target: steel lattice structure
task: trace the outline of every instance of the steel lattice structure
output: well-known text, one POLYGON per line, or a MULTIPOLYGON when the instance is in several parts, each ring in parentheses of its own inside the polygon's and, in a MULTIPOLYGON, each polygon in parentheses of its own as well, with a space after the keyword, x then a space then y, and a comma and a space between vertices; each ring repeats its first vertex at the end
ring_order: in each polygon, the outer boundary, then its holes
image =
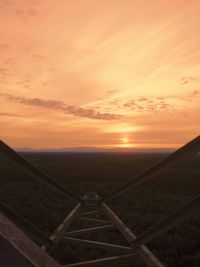
MULTIPOLYGON (((139 255, 146 265, 150 267, 164 267, 164 264, 159 261, 145 245, 148 242, 175 226, 180 222, 199 212, 200 210, 200 195, 197 196, 188 203, 156 224, 154 226, 137 237, 125 224, 105 202, 116 197, 132 186, 146 179, 150 178, 168 168, 200 152, 200 136, 197 137, 155 165, 134 178, 129 182, 116 190, 104 198, 99 197, 96 193, 88 193, 83 197, 77 196, 64 188, 43 172, 21 156, 8 146, 4 142, 0 141, 0 153, 22 169, 52 188, 68 197, 72 198, 78 202, 74 208, 66 217, 50 237, 47 237, 18 214, 8 207, 4 203, 0 202, 0 243, 12 257, 16 264, 17 259, 20 264, 14 266, 27 267, 31 266, 40 267, 57 267, 62 266, 50 256, 48 252, 55 248, 60 240, 65 240, 69 243, 77 244, 79 247, 84 246, 89 246, 101 249, 116 251, 117 255, 112 257, 108 257, 65 265, 65 267, 91 266, 103 266, 112 262, 123 262, 139 255), (124 239, 128 242, 128 246, 123 246, 111 243, 98 242, 81 238, 77 238, 77 236, 89 233, 106 230, 117 228, 124 239), (75 218, 79 218, 80 220, 98 223, 98 226, 69 231, 68 228, 75 218), (106 220, 102 218, 100 214, 104 214, 107 218, 106 220)), ((8 259, 8 255, 4 254, 0 254, 0 264, 2 256, 3 267, 11 267, 12 259, 8 259)))

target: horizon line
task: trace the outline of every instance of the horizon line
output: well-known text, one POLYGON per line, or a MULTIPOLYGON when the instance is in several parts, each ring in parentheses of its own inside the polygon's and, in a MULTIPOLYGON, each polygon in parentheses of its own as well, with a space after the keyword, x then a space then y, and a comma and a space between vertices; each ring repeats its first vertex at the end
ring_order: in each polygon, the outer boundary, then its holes
POLYGON ((108 148, 88 147, 72 147, 52 148, 40 148, 22 147, 13 148, 17 151, 22 152, 67 152, 77 153, 82 152, 172 152, 176 150, 178 149, 174 147, 157 147, 147 148, 127 147, 120 147, 108 148))

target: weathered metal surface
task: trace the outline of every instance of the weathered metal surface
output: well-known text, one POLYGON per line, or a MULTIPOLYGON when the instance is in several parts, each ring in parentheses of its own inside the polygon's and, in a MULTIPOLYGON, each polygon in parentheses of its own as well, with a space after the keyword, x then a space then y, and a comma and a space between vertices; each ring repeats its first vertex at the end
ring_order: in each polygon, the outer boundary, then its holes
POLYGON ((123 262, 123 263, 129 260, 135 256, 135 254, 133 253, 129 254, 128 254, 120 256, 116 256, 103 258, 87 261, 86 261, 65 265, 62 267, 79 267, 102 266, 100 267, 106 266, 110 266, 110 264, 123 262))
POLYGON ((0 266, 3 267, 35 267, 35 264, 33 264, 23 255, 13 246, 8 241, 1 237, 1 234, 0 237, 0 266))
MULTIPOLYGON (((102 207, 103 209, 107 215, 113 222, 124 237, 133 248, 133 244, 132 244, 136 238, 135 234, 126 226, 112 210, 104 203, 103 202, 102 207)), ((151 252, 146 246, 142 245, 143 246, 138 247, 136 251, 147 266, 152 267, 164 267, 164 266, 151 252)))
POLYGON ((66 240, 72 243, 79 244, 77 245, 89 246, 94 248, 95 247, 100 249, 104 249, 108 250, 117 251, 121 253, 128 252, 132 251, 133 249, 131 247, 118 245, 109 243, 94 241, 90 240, 82 239, 71 237, 67 237, 63 236, 62 239, 66 240))
POLYGON ((164 170, 194 155, 200 151, 200 136, 197 136, 197 137, 185 145, 180 148, 176 151, 170 155, 166 157, 166 158, 147 170, 141 174, 132 179, 131 181, 120 187, 113 192, 107 196, 101 199, 101 201, 106 201, 112 199, 123 192, 128 189, 135 184, 158 174, 164 170))
POLYGON ((0 266, 3 267, 62 267, 58 263, 43 250, 35 243, 22 231, 15 225, 4 215, 0 212, 0 244, 1 248, 0 255, 0 266))
POLYGON ((54 244, 49 238, 42 234, 43 233, 33 226, 27 221, 22 217, 2 202, 0 200, 0 212, 1 212, 8 218, 17 226, 27 234, 31 239, 39 244, 39 245, 43 245, 49 248, 53 246, 54 244))
POLYGON ((82 234, 86 234, 96 232, 100 230, 107 230, 112 229, 114 228, 114 224, 109 224, 111 225, 100 226, 96 227, 92 227, 78 230, 67 232, 65 232, 64 236, 74 236, 82 234))
POLYGON ((20 168, 27 172, 31 175, 38 179, 42 182, 49 186, 60 193, 64 194, 65 196, 69 196, 77 200, 82 202, 82 199, 78 197, 57 183, 51 178, 41 170, 37 167, 32 164, 32 163, 25 159, 16 152, 2 141, 1 139, 0 142, 0 153, 10 160, 20 168))
POLYGON ((80 209, 82 204, 80 203, 78 203, 75 207, 67 216, 64 220, 58 227, 55 231, 50 237, 50 238, 53 242, 57 243, 63 234, 66 230, 67 228, 74 219, 78 213, 80 209))

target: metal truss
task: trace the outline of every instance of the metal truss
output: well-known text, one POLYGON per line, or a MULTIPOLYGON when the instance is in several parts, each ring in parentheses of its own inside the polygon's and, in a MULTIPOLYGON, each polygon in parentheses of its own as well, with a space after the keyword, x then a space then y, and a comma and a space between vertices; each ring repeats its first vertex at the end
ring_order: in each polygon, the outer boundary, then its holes
MULTIPOLYGON (((197 214, 200 210, 200 194, 185 205, 174 212, 137 237, 133 231, 128 228, 125 224, 109 206, 106 202, 122 193, 130 187, 139 182, 149 178, 174 165, 196 154, 200 151, 200 135, 194 139, 158 163, 130 181, 130 182, 119 188, 109 195, 101 199, 96 193, 88 193, 82 198, 75 195, 58 184, 52 179, 40 170, 20 156, 13 150, 0 140, 0 153, 22 168, 30 173, 36 178, 41 180, 61 193, 71 197, 79 201, 77 205, 72 210, 49 238, 45 236, 39 231, 4 204, 0 202, 0 209, 1 213, 0 222, 0 237, 4 237, 6 229, 4 222, 7 219, 9 224, 17 229, 16 227, 20 228, 24 233, 38 245, 38 250, 41 249, 45 256, 46 262, 42 261, 37 262, 36 267, 48 267, 48 261, 52 261, 49 253, 61 240, 67 242, 67 244, 72 243, 80 247, 93 247, 101 249, 118 252, 116 256, 102 258, 94 260, 86 261, 65 265, 65 267, 91 266, 104 266, 116 262, 124 262, 125 260, 132 261, 130 260, 138 254, 148 267, 164 267, 164 264, 160 262, 152 252, 146 247, 146 243, 170 229, 191 216, 197 214), (106 231, 110 229, 117 229, 119 234, 126 240, 127 246, 112 243, 108 243, 85 239, 82 236, 89 233, 96 233, 100 231, 106 231), (80 228, 69 232, 69 226, 75 219, 87 222, 94 223, 90 228, 80 228)), ((12 239, 7 230, 7 241, 12 243, 12 239)), ((61 265, 56 264, 51 267, 56 267, 61 265)), ((15 243, 15 248, 18 249, 18 247, 15 243)))

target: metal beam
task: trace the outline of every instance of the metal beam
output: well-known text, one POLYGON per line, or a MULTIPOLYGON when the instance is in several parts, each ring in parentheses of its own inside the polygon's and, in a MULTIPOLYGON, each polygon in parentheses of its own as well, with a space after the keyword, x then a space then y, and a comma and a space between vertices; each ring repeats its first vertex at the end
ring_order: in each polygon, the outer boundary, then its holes
POLYGON ((183 146, 173 153, 165 158, 165 159, 161 161, 141 174, 132 179, 131 181, 120 187, 113 192, 107 196, 101 199, 101 201, 106 201, 112 199, 123 192, 128 189, 133 185, 146 179, 156 175, 160 173, 162 171, 194 155, 200 151, 200 136, 197 136, 197 137, 185 145, 183 146))
POLYGON ((87 215, 85 216, 90 215, 96 214, 102 212, 99 208, 98 210, 96 210, 85 212, 79 214, 80 216, 84 216, 87 215))
MULTIPOLYGON (((130 230, 108 206, 104 203, 103 202, 102 207, 104 211, 107 215, 113 222, 121 233, 131 246, 133 246, 132 244, 136 238, 135 234, 130 230)), ((136 251, 147 266, 152 267, 164 267, 164 266, 151 252, 146 246, 142 245, 143 246, 138 247, 136 251)))
POLYGON ((179 223, 188 218, 200 212, 200 195, 196 197, 184 206, 173 213, 160 222, 156 224, 133 241, 132 244, 133 247, 137 247, 148 242, 157 236, 158 236, 163 233, 175 226, 179 223))
POLYGON ((56 243, 58 242, 62 235, 78 213, 80 209, 82 204, 80 203, 78 203, 75 207, 67 216, 62 223, 63 224, 60 224, 53 234, 50 237, 51 240, 56 243))
POLYGON ((44 183, 60 193, 64 194, 64 195, 72 198, 79 201, 80 202, 84 201, 57 183, 51 178, 41 170, 37 167, 32 164, 32 163, 25 159, 16 152, 1 140, 0 141, 0 153, 10 160, 16 165, 23 170, 27 172, 36 178, 40 181, 44 183))
POLYGON ((5 216, 0 212, 0 246, 1 248, 0 255, 1 253, 0 262, 1 267, 13 267, 11 266, 20 267, 60 267, 62 266, 58 263, 40 247, 35 243, 22 231, 12 222, 5 216))
POLYGON ((49 248, 53 247, 54 246, 54 242, 44 235, 43 234, 43 233, 32 225, 26 220, 17 213, 10 208, 2 202, 0 200, 0 212, 2 213, 9 219, 18 227, 28 235, 31 239, 37 243, 42 246, 43 245, 49 248))
POLYGON ((112 229, 114 228, 114 224, 109 224, 111 225, 100 226, 96 227, 92 227, 78 230, 68 232, 64 232, 66 233, 62 236, 74 236, 82 234, 86 234, 96 232, 100 230, 105 230, 112 229))
POLYGON ((112 221, 99 219, 91 218, 83 217, 79 217, 78 219, 91 222, 97 222, 103 224, 110 224, 111 222, 112 221))
POLYGON ((128 253, 127 252, 133 251, 133 249, 131 247, 118 245, 114 244, 107 243, 103 242, 94 241, 90 240, 81 239, 70 237, 68 237, 62 236, 62 239, 66 240, 72 243, 79 244, 77 245, 89 246, 95 248, 95 247, 101 249, 112 250, 117 251, 122 253, 124 252, 128 253))
POLYGON ((76 267, 99 266, 106 266, 108 264, 109 267, 110 265, 110 263, 118 263, 122 262, 124 263, 125 261, 130 259, 134 257, 136 255, 133 253, 129 254, 128 254, 120 256, 116 256, 103 258, 87 261, 86 261, 75 263, 65 265, 62 267, 76 267))

